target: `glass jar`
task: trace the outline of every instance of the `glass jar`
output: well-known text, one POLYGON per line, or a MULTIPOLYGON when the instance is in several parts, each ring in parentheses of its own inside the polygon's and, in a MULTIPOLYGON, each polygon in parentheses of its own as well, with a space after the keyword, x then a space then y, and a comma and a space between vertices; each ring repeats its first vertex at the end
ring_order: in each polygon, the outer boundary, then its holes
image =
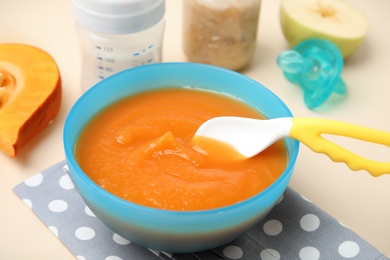
POLYGON ((204 63, 218 66, 234 70, 240 70, 250 63, 254 55, 256 47, 256 40, 261 0, 183 0, 183 48, 188 60, 192 62, 204 63))

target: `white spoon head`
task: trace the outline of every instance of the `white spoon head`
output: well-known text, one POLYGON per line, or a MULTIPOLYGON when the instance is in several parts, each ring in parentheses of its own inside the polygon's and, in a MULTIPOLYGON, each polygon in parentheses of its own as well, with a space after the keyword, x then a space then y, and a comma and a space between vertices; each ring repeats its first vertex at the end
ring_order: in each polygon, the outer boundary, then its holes
POLYGON ((195 135, 196 136, 201 136, 216 140, 232 146, 237 151, 247 158, 252 157, 259 153, 281 138, 288 136, 291 128, 291 118, 281 118, 269 120, 263 120, 248 118, 224 116, 226 117, 219 117, 213 118, 207 121, 200 126, 195 135))

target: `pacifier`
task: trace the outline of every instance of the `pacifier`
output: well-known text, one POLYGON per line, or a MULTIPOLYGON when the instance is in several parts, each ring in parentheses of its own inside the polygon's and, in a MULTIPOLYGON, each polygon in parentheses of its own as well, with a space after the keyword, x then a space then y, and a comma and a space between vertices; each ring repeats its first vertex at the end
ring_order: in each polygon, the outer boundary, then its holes
POLYGON ((300 86, 303 91, 305 104, 309 109, 314 109, 320 106, 329 98, 332 93, 336 93, 342 95, 346 93, 346 86, 341 77, 341 73, 343 68, 343 59, 341 53, 336 45, 329 41, 321 39, 310 39, 302 42, 292 49, 282 52, 277 59, 277 65, 282 69, 285 76, 289 81, 300 86))

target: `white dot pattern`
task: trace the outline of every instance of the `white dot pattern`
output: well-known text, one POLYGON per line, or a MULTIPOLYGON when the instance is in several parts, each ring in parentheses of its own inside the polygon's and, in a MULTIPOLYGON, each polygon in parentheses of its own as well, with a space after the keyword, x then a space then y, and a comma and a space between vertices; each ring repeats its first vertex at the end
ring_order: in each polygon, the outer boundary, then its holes
POLYGON ((320 253, 318 249, 314 247, 308 246, 303 248, 299 251, 299 259, 304 260, 318 260, 320 257, 320 253))
POLYGON ((75 232, 75 237, 81 240, 89 240, 95 237, 95 233, 94 229, 93 229, 89 227, 79 227, 75 232))
POLYGON ((58 229, 54 226, 49 226, 48 228, 57 238, 58 236, 58 229))
POLYGON ((301 228, 306 231, 309 232, 315 231, 320 225, 320 220, 317 215, 311 214, 306 214, 301 218, 300 223, 301 228))
POLYGON ((283 201, 284 195, 282 194, 279 199, 278 198, 277 204, 281 203, 283 201))
POLYGON ((117 244, 122 245, 126 245, 130 243, 130 241, 115 233, 113 236, 113 239, 117 244))
POLYGON ((281 233, 283 229, 283 225, 282 224, 279 220, 271 219, 272 220, 268 220, 263 226, 263 229, 266 234, 270 236, 275 236, 281 233))
MULTIPOLYGON (((255 227, 237 240, 212 250, 199 253, 191 253, 200 259, 209 259, 206 255, 213 255, 215 259, 250 259, 269 260, 292 259, 308 260, 325 259, 385 259, 381 253, 336 220, 319 209, 305 198, 288 187, 284 194, 280 196, 273 210, 255 227)), ((78 260, 93 259, 119 260, 129 259, 129 254, 135 259, 180 259, 188 254, 180 255, 142 248, 104 226, 91 210, 79 196, 71 179, 67 173, 66 162, 62 162, 32 177, 15 187, 14 191, 29 208, 47 225, 48 229, 72 251, 78 260)))
POLYGON ((85 212, 88 216, 93 217, 95 217, 95 215, 90 209, 88 206, 85 206, 85 212))
POLYGON ((31 210, 32 208, 32 201, 29 199, 22 199, 22 200, 26 206, 27 205, 31 210))
POLYGON ((230 259, 241 259, 243 255, 243 252, 241 248, 237 246, 227 246, 227 247, 223 249, 223 254, 230 259))
POLYGON ((345 258, 352 258, 358 255, 360 250, 359 246, 356 242, 350 241, 346 241, 342 243, 341 243, 338 249, 339 254, 345 258))
POLYGON ((32 187, 36 187, 40 185, 42 183, 43 179, 43 175, 40 173, 28 179, 24 182, 27 186, 32 187))
POLYGON ((58 213, 63 212, 68 209, 68 203, 66 201, 62 200, 52 200, 48 205, 48 209, 49 207, 50 211, 58 213))
POLYGON ((70 175, 65 175, 60 178, 59 183, 60 187, 64 189, 73 189, 74 187, 74 185, 69 176, 70 175))
POLYGON ((111 256, 106 257, 105 260, 122 260, 122 258, 120 257, 111 255, 111 256))

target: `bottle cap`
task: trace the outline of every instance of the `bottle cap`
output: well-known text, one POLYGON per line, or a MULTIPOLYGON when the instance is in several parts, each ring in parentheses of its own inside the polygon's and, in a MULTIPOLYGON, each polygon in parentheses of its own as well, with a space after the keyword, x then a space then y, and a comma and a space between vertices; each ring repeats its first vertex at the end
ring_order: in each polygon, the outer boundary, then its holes
POLYGON ((149 28, 155 25, 163 18, 165 11, 165 0, 72 0, 72 6, 74 17, 77 22, 90 29, 98 32, 110 34, 125 34, 138 32, 149 28))

